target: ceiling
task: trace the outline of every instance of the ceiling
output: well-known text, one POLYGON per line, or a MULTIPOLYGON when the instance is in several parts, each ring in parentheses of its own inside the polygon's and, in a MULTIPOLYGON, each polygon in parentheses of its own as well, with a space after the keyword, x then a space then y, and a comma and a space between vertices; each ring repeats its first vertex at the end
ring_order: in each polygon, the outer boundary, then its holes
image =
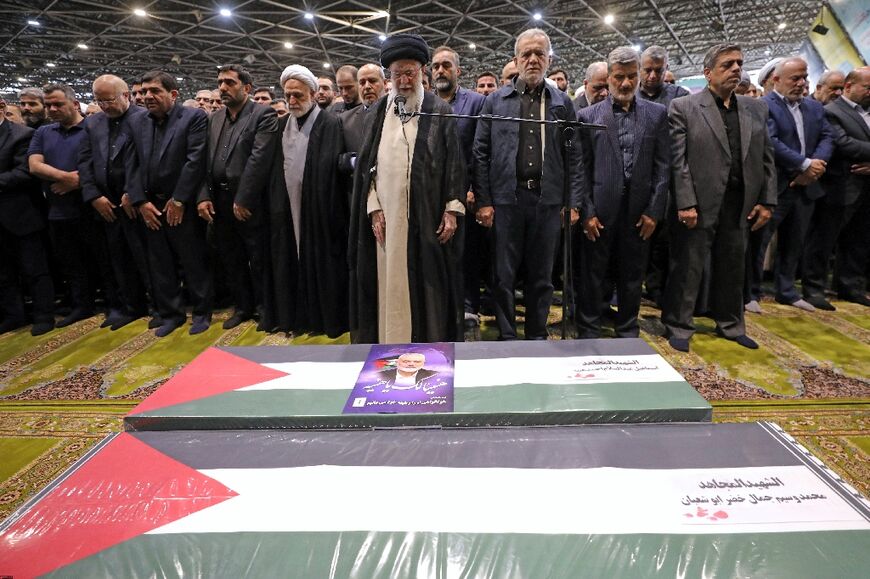
POLYGON ((513 41, 519 32, 534 25, 545 29, 552 39, 555 58, 551 66, 566 69, 575 86, 586 66, 620 45, 663 45, 669 50, 671 69, 679 76, 699 74, 704 51, 713 44, 732 40, 743 46, 747 69, 758 68, 773 56, 796 52, 823 2, 819 0, 581 0, 561 1, 403 0, 282 2, 271 0, 225 0, 202 2, 179 0, 6 0, 0 8, 0 91, 11 92, 21 87, 64 80, 86 95, 96 75, 110 71, 129 80, 156 67, 176 75, 184 94, 215 85, 217 65, 242 62, 252 73, 258 85, 274 85, 286 64, 304 64, 320 75, 344 64, 376 61, 382 36, 398 32, 415 32, 424 36, 432 48, 445 43, 459 52, 467 86, 475 74, 488 69, 497 72, 513 54, 513 41), (614 15, 612 25, 603 21, 608 14, 614 15), (221 16, 221 8, 232 12, 221 16))

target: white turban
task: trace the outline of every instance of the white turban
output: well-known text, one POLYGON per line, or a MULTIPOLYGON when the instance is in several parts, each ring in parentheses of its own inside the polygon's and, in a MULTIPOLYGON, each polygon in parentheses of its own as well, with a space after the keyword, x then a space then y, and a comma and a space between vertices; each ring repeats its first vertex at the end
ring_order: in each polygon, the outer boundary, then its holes
POLYGON ((773 59, 764 65, 760 70, 758 74, 758 80, 759 84, 763 85, 775 68, 783 59, 780 57, 773 59))
POLYGON ((285 68, 280 77, 280 84, 282 88, 285 82, 290 79, 294 79, 304 83, 309 86, 312 92, 316 92, 318 87, 317 84, 317 79, 313 73, 306 67, 301 65, 290 65, 285 68))

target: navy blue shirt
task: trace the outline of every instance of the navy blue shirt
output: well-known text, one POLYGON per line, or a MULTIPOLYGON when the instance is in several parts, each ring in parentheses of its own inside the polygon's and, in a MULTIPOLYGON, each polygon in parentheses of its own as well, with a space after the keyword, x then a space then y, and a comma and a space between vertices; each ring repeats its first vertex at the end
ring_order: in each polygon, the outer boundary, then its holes
MULTIPOLYGON (((59 170, 66 171, 77 171, 79 151, 81 144, 86 136, 83 123, 65 129, 57 122, 40 127, 34 134, 28 150, 28 156, 36 154, 42 155, 45 163, 59 170)), ((75 219, 81 216, 83 205, 81 193, 81 188, 62 195, 54 194, 50 188, 52 182, 42 180, 42 191, 49 203, 48 220, 54 220, 75 219)))

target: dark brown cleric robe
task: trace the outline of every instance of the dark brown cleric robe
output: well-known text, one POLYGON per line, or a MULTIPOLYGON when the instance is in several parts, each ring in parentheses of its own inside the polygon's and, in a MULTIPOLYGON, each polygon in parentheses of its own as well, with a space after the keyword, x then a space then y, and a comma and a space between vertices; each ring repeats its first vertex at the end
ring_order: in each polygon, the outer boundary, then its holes
MULTIPOLYGON (((341 125, 337 117, 322 109, 314 121, 310 132, 304 167, 301 196, 301 213, 296 221, 300 223, 299 246, 297 253, 296 235, 284 170, 284 148, 278 142, 272 165, 267 203, 268 211, 268 228, 264 274, 264 327, 270 330, 291 331, 295 333, 322 333, 334 338, 348 331, 348 276, 347 257, 349 210, 346 185, 341 183, 337 168, 339 155, 344 151, 341 125)), ((298 122, 294 116, 288 115, 278 120, 278 134, 283 136, 288 122, 298 122)))
MULTIPOLYGON (((462 309, 461 228, 447 244, 439 243, 436 233, 448 202, 465 203, 465 164, 454 119, 422 116, 419 118, 411 168, 408 208, 407 261, 411 316, 411 342, 463 341, 462 309)), ((388 95, 380 99, 365 120, 364 139, 354 176, 348 255, 350 270, 350 322, 351 338, 354 343, 377 343, 379 338, 378 291, 378 274, 376 244, 368 212, 367 201, 378 161, 377 157, 386 113, 388 95)), ((421 112, 452 113, 450 104, 428 92, 424 94, 421 112)))

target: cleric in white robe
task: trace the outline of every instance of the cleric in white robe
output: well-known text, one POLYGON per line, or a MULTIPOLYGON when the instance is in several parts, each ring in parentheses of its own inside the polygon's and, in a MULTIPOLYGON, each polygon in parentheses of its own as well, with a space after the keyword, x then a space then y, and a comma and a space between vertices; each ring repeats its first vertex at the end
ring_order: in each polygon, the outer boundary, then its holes
POLYGON ((397 95, 405 96, 405 110, 427 113, 451 113, 451 106, 431 93, 423 91, 421 68, 429 61, 429 47, 419 35, 394 34, 382 44, 381 63, 390 72, 392 90, 376 103, 366 119, 364 144, 358 158, 354 181, 348 255, 350 270, 350 325, 352 341, 356 343, 392 343, 462 341, 461 243, 456 238, 458 216, 464 215, 465 169, 455 119, 424 116, 415 116, 404 121, 398 116, 394 102, 397 95))
POLYGON ((280 81, 290 114, 278 120, 278 131, 281 136, 280 146, 275 148, 269 187, 269 226, 265 267, 263 328, 272 331, 324 334, 336 338, 348 330, 348 296, 347 237, 349 218, 349 205, 345 185, 339 182, 338 158, 344 150, 341 124, 337 117, 315 105, 317 79, 308 68, 292 64, 283 71, 280 81))

